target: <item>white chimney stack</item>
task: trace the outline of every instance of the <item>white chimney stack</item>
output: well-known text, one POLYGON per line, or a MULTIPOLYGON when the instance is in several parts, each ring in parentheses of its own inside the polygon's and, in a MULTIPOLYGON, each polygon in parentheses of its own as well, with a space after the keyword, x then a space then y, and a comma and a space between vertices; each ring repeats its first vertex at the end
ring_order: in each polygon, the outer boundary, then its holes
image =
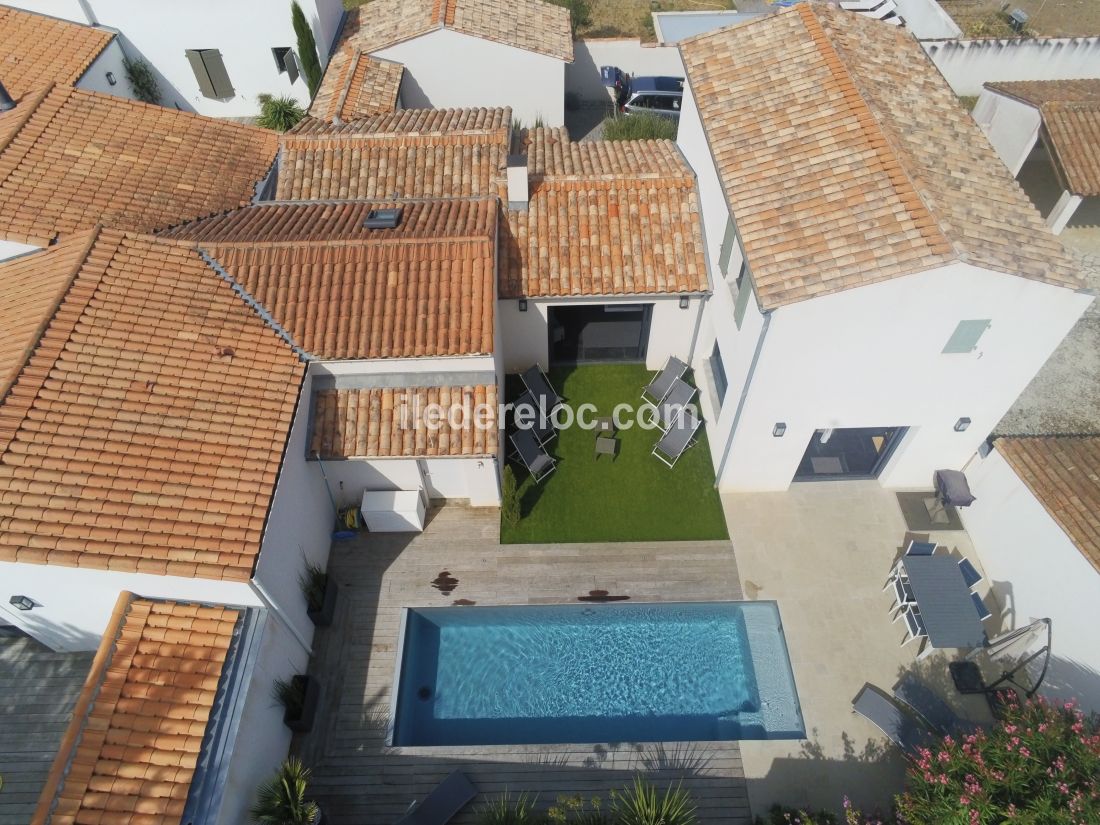
POLYGON ((507 184, 509 208, 516 210, 527 210, 529 200, 529 186, 526 155, 509 155, 507 163, 507 184))

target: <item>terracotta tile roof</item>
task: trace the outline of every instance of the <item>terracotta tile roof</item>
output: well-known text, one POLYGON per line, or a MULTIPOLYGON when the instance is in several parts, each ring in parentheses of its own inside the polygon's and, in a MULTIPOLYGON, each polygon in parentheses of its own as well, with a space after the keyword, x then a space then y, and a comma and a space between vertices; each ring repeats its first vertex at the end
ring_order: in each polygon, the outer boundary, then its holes
POLYGON ((342 49, 333 56, 326 69, 323 79, 309 111, 311 116, 326 121, 337 119, 345 122, 394 111, 404 71, 402 64, 370 57, 360 50, 342 49))
POLYGON ((1082 285, 1079 272, 914 38, 908 33, 824 4, 803 3, 774 15, 681 42, 681 53, 723 188, 743 241, 759 302, 766 309, 959 261, 1074 289, 1082 285))
POLYGON ((284 136, 276 196, 281 200, 380 200, 386 198, 441 198, 495 195, 505 168, 511 136, 511 109, 452 109, 430 110, 406 109, 391 115, 384 115, 343 125, 329 124, 310 118, 284 136))
POLYGON ((1045 132, 1044 136, 1061 179, 1068 190, 1082 196, 1100 196, 1100 79, 1087 79, 985 83, 987 88, 1011 96, 1040 109, 1045 132))
POLYGON ((32 825, 68 825, 78 823, 127 823, 131 825, 179 824, 183 815, 222 672, 240 611, 229 608, 147 600, 123 591, 101 643, 34 814, 32 825))
POLYGON ((29 278, 34 261, 41 279, 56 296, 67 275, 72 280, 60 302, 40 303, 47 324, 0 408, 0 560, 241 581, 251 577, 304 370, 294 353, 187 244, 102 230, 0 266, 0 295, 13 272, 29 278), (81 242, 89 247, 74 275, 73 245, 81 242))
POLYGON ((0 115, 0 238, 43 246, 59 235, 89 229, 100 223, 127 231, 149 231, 244 205, 251 201, 255 183, 265 175, 275 158, 279 138, 274 132, 92 92, 56 87, 25 96, 13 110, 0 115))
POLYGON ((998 438, 995 443, 996 449, 1085 557, 1100 573, 1100 436, 1016 437, 998 438))
POLYGON ((193 239, 230 275, 261 303, 304 351, 317 358, 380 358, 488 354, 493 352, 494 252, 498 208, 494 199, 388 203, 288 203, 261 205, 173 230, 173 236, 193 239), (397 229, 368 231, 361 224, 370 208, 400 205, 403 213, 397 229))
POLYGON ((0 80, 12 96, 16 98, 50 83, 66 86, 74 85, 112 40, 115 35, 110 31, 0 5, 0 80))
POLYGON ((493 384, 457 387, 413 387, 340 390, 322 390, 314 392, 309 451, 311 457, 319 453, 323 460, 363 457, 411 457, 496 456, 498 435, 496 421, 497 389, 493 384), (429 405, 440 405, 445 416, 434 429, 425 412, 429 405), (475 416, 479 408, 484 410, 480 425, 475 416))
POLYGON ((569 12, 562 7, 542 0, 374 0, 349 12, 341 37, 343 42, 368 52, 374 52, 443 28, 572 62, 573 46, 569 12))
POLYGON ((533 297, 706 292, 708 284, 694 174, 672 141, 570 142, 564 129, 533 129, 528 136, 529 203, 526 210, 508 210, 508 225, 501 243, 500 297, 533 297))

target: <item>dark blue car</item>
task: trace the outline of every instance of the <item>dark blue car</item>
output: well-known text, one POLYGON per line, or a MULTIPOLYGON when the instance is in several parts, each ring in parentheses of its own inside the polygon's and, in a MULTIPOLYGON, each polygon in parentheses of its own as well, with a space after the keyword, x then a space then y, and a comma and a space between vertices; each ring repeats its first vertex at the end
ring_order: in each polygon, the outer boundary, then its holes
POLYGON ((600 68, 604 83, 620 111, 626 114, 647 113, 678 120, 682 101, 684 79, 670 76, 642 76, 632 77, 624 73, 616 67, 606 66, 600 68))

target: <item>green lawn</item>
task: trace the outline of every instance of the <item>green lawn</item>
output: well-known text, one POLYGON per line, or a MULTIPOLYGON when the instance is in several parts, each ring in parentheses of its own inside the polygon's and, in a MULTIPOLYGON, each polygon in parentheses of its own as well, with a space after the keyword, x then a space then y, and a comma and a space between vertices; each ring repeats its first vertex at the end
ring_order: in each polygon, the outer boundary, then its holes
MULTIPOLYGON (((619 451, 613 462, 607 455, 594 460, 595 433, 575 426, 561 431, 547 448, 558 462, 556 471, 536 486, 523 467, 513 462, 522 498, 522 519, 516 527, 501 526, 501 540, 505 543, 684 540, 725 539, 728 535, 715 482, 704 430, 672 470, 650 454, 660 432, 636 427, 618 432, 619 451)), ((616 403, 640 404, 640 392, 652 374, 642 365, 601 365, 553 369, 548 376, 557 390, 574 409, 586 401, 597 405, 597 416, 610 416, 616 403)), ((509 376, 508 397, 513 400, 521 389, 515 376, 509 376)))

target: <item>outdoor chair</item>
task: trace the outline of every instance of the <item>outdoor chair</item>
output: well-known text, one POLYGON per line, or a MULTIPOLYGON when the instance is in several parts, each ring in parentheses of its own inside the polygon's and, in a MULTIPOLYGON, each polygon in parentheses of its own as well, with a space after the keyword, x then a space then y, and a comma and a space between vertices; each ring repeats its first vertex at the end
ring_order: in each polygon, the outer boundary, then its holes
POLYGON ((988 608, 978 593, 971 593, 971 597, 976 611, 980 620, 984 621, 992 616, 992 612, 988 608))
POLYGON ((673 382, 671 387, 664 399, 658 407, 658 418, 661 426, 667 430, 677 419, 686 418, 687 409, 698 391, 696 388, 677 378, 673 382))
POLYGON ((894 601, 890 609, 891 611, 903 607, 908 604, 914 604, 916 601, 914 594, 907 578, 899 576, 894 579, 894 601))
POLYGON ((547 418, 551 417, 555 410, 564 401, 554 389, 537 363, 521 374, 521 380, 528 393, 533 396, 542 412, 547 418))
POLYGON ((685 451, 695 443, 695 435, 701 423, 691 409, 686 409, 683 415, 676 415, 653 448, 652 452, 655 456, 672 469, 685 451))
POLYGON ((905 550, 905 555, 910 556, 929 556, 934 555, 937 545, 933 542, 925 542, 911 541, 905 550))
POLYGON ((853 701, 852 706, 854 712, 861 715, 881 730, 883 734, 907 756, 914 758, 918 755, 919 748, 927 746, 933 738, 930 730, 924 726, 918 718, 905 710, 882 691, 868 683, 860 691, 853 701))
MULTIPOLYGON (((524 426, 517 423, 517 428, 532 431, 540 445, 545 445, 554 439, 558 433, 550 417, 543 414, 530 392, 524 392, 515 403, 515 409, 517 413, 524 408, 533 411, 534 415, 533 419, 528 425, 524 426)), ((531 412, 525 412, 523 417, 525 421, 531 417, 531 412)))
POLYGON ((518 458, 528 470, 537 484, 556 469, 556 462, 542 447, 532 431, 528 429, 520 429, 509 437, 515 449, 512 457, 518 458))
POLYGON ((687 365, 674 356, 670 356, 662 370, 658 373, 642 391, 641 396, 642 400, 655 407, 662 402, 671 390, 674 382, 682 377, 688 369, 687 365))
POLYGON ((912 710, 932 728, 942 734, 966 734, 974 731, 978 726, 959 718, 947 702, 919 680, 914 673, 907 672, 901 678, 893 691, 894 698, 912 710))
POLYGON ((927 637, 927 633, 923 619, 919 611, 914 604, 909 604, 902 607, 902 615, 904 615, 907 629, 907 636, 903 641, 901 647, 915 640, 919 640, 927 637))
POLYGON ((445 825, 477 795, 477 790, 463 772, 455 770, 411 810, 398 821, 395 825, 445 825))
POLYGON ((958 563, 959 569, 968 587, 972 589, 983 580, 983 576, 967 558, 961 558, 958 563))

